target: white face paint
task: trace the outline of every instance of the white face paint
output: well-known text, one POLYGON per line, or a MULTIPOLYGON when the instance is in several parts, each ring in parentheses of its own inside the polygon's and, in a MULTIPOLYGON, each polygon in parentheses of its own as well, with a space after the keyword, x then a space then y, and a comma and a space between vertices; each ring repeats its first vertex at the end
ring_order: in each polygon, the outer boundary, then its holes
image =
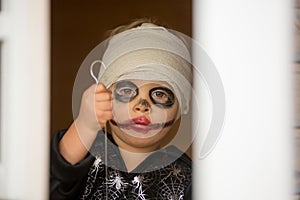
POLYGON ((124 143, 125 146, 134 147, 148 147, 156 149, 160 142, 168 133, 175 121, 179 107, 178 101, 170 86, 164 82, 158 81, 127 80, 118 82, 112 85, 111 89, 114 97, 113 104, 113 108, 114 118, 111 122, 112 133, 116 142, 124 143))

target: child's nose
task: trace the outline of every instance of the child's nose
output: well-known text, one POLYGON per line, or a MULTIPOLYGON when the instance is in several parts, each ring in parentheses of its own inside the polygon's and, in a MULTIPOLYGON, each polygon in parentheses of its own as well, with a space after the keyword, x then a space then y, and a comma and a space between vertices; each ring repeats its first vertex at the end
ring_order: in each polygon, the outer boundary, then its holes
POLYGON ((136 103, 138 104, 135 104, 134 109, 135 111, 142 112, 150 112, 151 108, 151 106, 149 102, 145 99, 138 99, 140 100, 136 103))

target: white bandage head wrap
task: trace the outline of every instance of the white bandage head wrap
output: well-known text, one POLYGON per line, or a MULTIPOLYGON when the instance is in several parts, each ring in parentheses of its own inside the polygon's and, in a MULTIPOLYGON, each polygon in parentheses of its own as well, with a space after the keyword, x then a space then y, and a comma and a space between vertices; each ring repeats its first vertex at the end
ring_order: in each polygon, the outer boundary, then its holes
POLYGON ((103 83, 106 87, 110 87, 116 81, 128 79, 134 79, 158 81, 165 81, 173 88, 179 103, 182 114, 187 114, 189 109, 189 104, 191 93, 192 73, 190 53, 186 45, 182 39, 173 34, 165 28, 150 23, 146 23, 136 28, 130 29, 113 36, 109 41, 107 48, 102 59, 104 67, 99 73, 98 77, 98 81, 103 83))

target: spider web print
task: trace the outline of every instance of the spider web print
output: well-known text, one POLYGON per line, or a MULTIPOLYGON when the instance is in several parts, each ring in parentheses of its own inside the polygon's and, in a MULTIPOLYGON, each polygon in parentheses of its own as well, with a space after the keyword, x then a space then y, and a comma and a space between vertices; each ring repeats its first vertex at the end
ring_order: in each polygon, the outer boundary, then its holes
POLYGON ((101 171, 94 166, 91 168, 87 182, 85 192, 81 199, 90 199, 95 200, 106 199, 119 200, 117 199, 144 200, 155 200, 159 199, 172 200, 182 200, 184 197, 184 193, 191 180, 191 169, 176 163, 174 163, 164 168, 154 171, 145 173, 133 174, 123 172, 110 168, 107 169, 108 175, 105 179, 105 171, 102 164, 101 171))
POLYGON ((88 199, 88 197, 91 193, 95 183, 97 176, 98 172, 103 173, 105 167, 100 156, 97 156, 88 174, 88 176, 87 183, 85 188, 84 193, 81 198, 83 200, 88 199))
POLYGON ((129 183, 124 180, 119 171, 109 168, 108 173, 109 174, 105 184, 106 186, 106 198, 109 199, 127 199, 125 194, 123 193, 127 190, 125 190, 127 187, 129 183))
POLYGON ((177 200, 181 200, 184 198, 185 190, 191 179, 191 170, 187 168, 181 166, 175 163, 172 163, 172 164, 160 170, 160 175, 156 176, 156 180, 154 181, 156 185, 155 195, 155 198, 150 198, 152 199, 177 200))
MULTIPOLYGON (((147 159, 140 164, 140 169, 135 173, 124 170, 120 170, 119 166, 123 166, 124 162, 118 149, 113 146, 107 145, 109 146, 103 145, 103 140, 100 140, 100 142, 95 148, 95 159, 94 163, 91 167, 86 180, 85 189, 81 197, 82 200, 98 200, 102 199, 117 200, 155 200, 159 199, 164 200, 180 200, 184 198, 184 194, 191 183, 191 173, 192 173, 190 160, 185 156, 178 156, 174 150, 164 151, 152 154, 151 158, 147 159), (176 154, 177 159, 169 164, 165 164, 171 159, 168 159, 176 154), (107 158, 105 153, 110 156, 107 158), (108 167, 106 163, 109 163, 108 167)), ((99 135, 103 137, 105 135, 99 135)))
POLYGON ((110 199, 127 199, 125 195, 123 194, 124 190, 128 184, 128 183, 123 182, 124 178, 120 176, 119 172, 110 168, 108 168, 107 173, 108 175, 106 179, 105 176, 105 165, 103 165, 102 164, 100 172, 98 169, 98 172, 96 168, 93 164, 93 166, 89 173, 86 186, 85 191, 81 198, 83 200, 88 200, 93 199, 91 200, 110 199))

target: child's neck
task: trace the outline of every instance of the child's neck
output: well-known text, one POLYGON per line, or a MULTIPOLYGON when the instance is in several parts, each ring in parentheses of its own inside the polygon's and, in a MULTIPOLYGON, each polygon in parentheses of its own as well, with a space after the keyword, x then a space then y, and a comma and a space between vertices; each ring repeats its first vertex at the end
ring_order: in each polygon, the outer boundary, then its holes
POLYGON ((143 162, 150 153, 136 153, 127 151, 120 148, 119 147, 120 152, 126 166, 128 172, 130 172, 136 168, 139 164, 143 162))
POLYGON ((142 161, 144 161, 147 156, 151 154, 151 152, 155 151, 159 149, 159 144, 153 145, 151 145, 147 147, 135 147, 131 145, 124 142, 114 134, 112 135, 114 140, 118 146, 122 157, 126 166, 128 172, 130 172, 136 168, 142 161))

